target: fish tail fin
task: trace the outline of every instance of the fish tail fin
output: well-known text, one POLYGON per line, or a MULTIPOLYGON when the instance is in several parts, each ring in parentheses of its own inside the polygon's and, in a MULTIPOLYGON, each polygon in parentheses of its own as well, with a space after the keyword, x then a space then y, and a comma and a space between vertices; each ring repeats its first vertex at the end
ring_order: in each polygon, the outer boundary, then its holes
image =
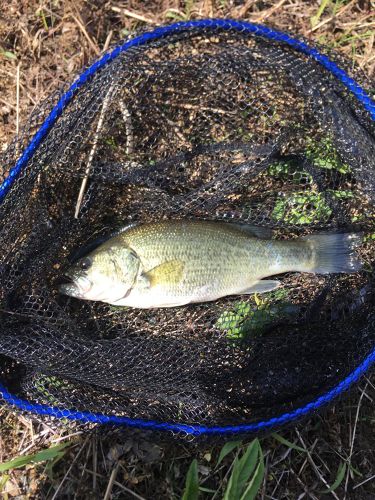
POLYGON ((363 237, 363 233, 345 233, 343 234, 321 234, 311 235, 304 238, 313 250, 313 263, 310 272, 321 274, 336 273, 350 273, 355 272, 361 269, 362 265, 354 250, 361 244, 363 237))

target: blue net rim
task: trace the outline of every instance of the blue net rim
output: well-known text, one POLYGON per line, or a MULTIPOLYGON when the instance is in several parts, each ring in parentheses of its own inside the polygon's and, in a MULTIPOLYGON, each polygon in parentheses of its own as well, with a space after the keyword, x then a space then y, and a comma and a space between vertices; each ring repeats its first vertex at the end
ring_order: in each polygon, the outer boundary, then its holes
MULTIPOLYGON (((349 75, 326 56, 304 42, 291 37, 287 34, 264 26, 230 19, 204 19, 194 21, 180 22, 158 28, 131 39, 106 54, 83 72, 80 76, 61 97, 21 155, 7 177, 0 186, 0 202, 2 201, 21 172, 73 97, 77 90, 81 87, 99 70, 122 53, 133 47, 144 45, 155 40, 177 33, 192 30, 197 31, 206 29, 234 30, 282 42, 300 52, 307 55, 319 63, 341 81, 370 114, 371 118, 375 121, 375 103, 362 88, 349 75)), ((328 404, 347 390, 361 378, 375 363, 375 347, 356 369, 336 386, 318 398, 299 408, 264 421, 255 422, 248 424, 221 426, 207 426, 160 422, 151 420, 134 419, 126 417, 92 412, 84 412, 41 404, 35 404, 11 394, 4 385, 0 384, 0 396, 9 405, 31 413, 86 423, 128 426, 134 428, 183 433, 195 436, 206 435, 223 435, 259 432, 295 421, 310 414, 328 404)))

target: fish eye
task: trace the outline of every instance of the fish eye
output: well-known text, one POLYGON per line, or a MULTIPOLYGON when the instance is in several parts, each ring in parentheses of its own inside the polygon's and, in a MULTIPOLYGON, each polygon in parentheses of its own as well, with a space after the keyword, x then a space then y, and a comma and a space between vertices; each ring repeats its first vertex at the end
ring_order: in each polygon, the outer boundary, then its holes
POLYGON ((79 265, 82 270, 86 270, 90 268, 92 264, 92 259, 88 257, 84 257, 86 258, 82 259, 79 265))

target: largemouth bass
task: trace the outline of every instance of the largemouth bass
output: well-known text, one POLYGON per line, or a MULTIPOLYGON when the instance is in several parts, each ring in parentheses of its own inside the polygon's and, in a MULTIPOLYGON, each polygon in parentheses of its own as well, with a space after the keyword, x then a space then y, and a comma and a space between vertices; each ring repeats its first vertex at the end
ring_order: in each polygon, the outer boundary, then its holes
POLYGON ((286 241, 270 239, 269 230, 262 228, 221 222, 176 220, 127 227, 117 233, 73 265, 66 274, 72 281, 60 286, 61 293, 82 299, 106 302, 113 305, 141 308, 173 307, 192 303, 212 301, 224 296, 267 292, 276 289, 280 283, 275 280, 262 280, 266 277, 292 271, 312 273, 349 273, 359 270, 361 265, 354 251, 363 238, 358 234, 318 234, 295 240, 286 241))

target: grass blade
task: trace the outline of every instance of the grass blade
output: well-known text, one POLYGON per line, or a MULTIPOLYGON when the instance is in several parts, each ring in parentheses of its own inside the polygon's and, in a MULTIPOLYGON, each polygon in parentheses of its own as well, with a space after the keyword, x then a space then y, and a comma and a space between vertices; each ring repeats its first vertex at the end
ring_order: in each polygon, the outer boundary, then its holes
POLYGON ((254 471, 256 467, 260 450, 260 445, 258 439, 255 439, 248 447, 246 451, 240 460, 240 472, 238 480, 239 491, 240 495, 244 489, 246 484, 254 471))
POLYGON ((291 442, 282 436, 276 433, 272 433, 272 435, 271 435, 275 440, 289 448, 293 449, 297 451, 304 452, 308 452, 305 449, 291 442))
POLYGON ((222 448, 220 452, 216 467, 220 466, 219 465, 226 456, 241 445, 241 441, 230 441, 225 444, 222 448))
POLYGON ((65 454, 66 450, 62 451, 72 443, 66 442, 58 445, 41 451, 35 454, 26 455, 17 457, 7 462, 0 464, 0 472, 5 472, 12 469, 22 467, 31 463, 37 463, 52 460, 65 454))
POLYGON ((321 491, 321 494, 326 494, 331 493, 337 489, 340 485, 343 480, 344 479, 347 468, 347 464, 344 462, 342 462, 339 467, 338 469, 336 478, 334 482, 331 487, 325 490, 321 491))
POLYGON ((0 51, 0 55, 2 55, 7 58, 10 59, 14 60, 17 59, 17 56, 13 53, 9 51, 0 51))
POLYGON ((237 492, 238 490, 239 465, 239 461, 237 457, 236 457, 233 463, 233 469, 228 482, 223 498, 223 500, 237 500, 238 496, 237 492))
POLYGON ((196 459, 194 459, 191 464, 188 471, 186 478, 185 489, 181 500, 197 500, 199 496, 199 489, 198 468, 198 464, 196 459))
POLYGON ((256 486, 258 482, 255 476, 261 473, 262 468, 256 467, 257 463, 262 454, 258 438, 250 443, 250 444, 241 458, 236 458, 233 465, 233 469, 223 498, 225 500, 238 500, 243 497, 245 491, 257 491, 256 486), (248 487, 245 487, 255 469, 256 468, 256 471, 253 478, 252 478, 248 487), (249 490, 250 484, 252 486, 249 490))
MULTIPOLYGON (((254 474, 246 489, 240 499, 241 500, 254 500, 259 490, 263 480, 265 467, 264 466, 263 454, 261 454, 260 461, 254 474)), ((262 453, 260 449, 259 448, 259 452, 262 453)))
POLYGON ((315 16, 311 17, 311 25, 313 29, 317 24, 318 24, 320 19, 331 0, 321 0, 321 2, 317 12, 315 16))

